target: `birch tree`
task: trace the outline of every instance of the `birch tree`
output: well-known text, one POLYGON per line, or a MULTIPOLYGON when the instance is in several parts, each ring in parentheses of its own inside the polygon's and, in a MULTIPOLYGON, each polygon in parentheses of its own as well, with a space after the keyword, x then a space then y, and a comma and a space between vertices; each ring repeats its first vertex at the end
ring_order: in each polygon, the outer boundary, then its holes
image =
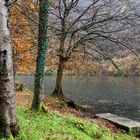
POLYGON ((16 121, 16 106, 14 89, 13 70, 12 55, 11 42, 10 38, 10 34, 9 30, 7 26, 8 20, 8 9, 6 5, 9 5, 8 1, 2 0, 0 0, 0 137, 10 137, 8 136, 16 135, 19 130, 19 128, 16 121))

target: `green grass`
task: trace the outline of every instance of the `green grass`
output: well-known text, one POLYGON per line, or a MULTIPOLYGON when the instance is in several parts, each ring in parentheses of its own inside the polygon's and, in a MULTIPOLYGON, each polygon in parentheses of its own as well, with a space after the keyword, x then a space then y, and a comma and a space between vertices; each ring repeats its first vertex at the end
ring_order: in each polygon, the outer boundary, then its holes
POLYGON ((58 113, 50 112, 50 111, 46 113, 40 113, 32 112, 26 108, 21 107, 17 107, 17 118, 20 125, 21 130, 18 137, 14 138, 17 140, 134 140, 136 139, 132 136, 125 134, 113 134, 107 129, 99 127, 98 125, 93 123, 86 120, 82 120, 78 118, 75 117, 62 115, 58 113))

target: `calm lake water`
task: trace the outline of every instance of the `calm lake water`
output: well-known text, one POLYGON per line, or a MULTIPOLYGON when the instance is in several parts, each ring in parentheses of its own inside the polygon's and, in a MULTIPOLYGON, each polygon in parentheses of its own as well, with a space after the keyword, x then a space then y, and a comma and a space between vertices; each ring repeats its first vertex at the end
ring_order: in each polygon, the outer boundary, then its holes
MULTIPOLYGON (((140 121, 140 77, 132 77, 121 79, 123 78, 117 77, 92 77, 94 76, 86 77, 66 76, 65 76, 63 84, 63 90, 65 95, 70 97, 77 103, 79 103, 83 105, 87 105, 91 107, 91 110, 95 111, 97 113, 109 112, 135 120, 140 121)), ((53 91, 56 77, 54 76, 46 76, 45 79, 45 94, 49 94, 53 91)), ((16 80, 19 80, 25 82, 28 87, 32 90, 33 88, 33 84, 34 80, 33 76, 16 76, 16 80)))

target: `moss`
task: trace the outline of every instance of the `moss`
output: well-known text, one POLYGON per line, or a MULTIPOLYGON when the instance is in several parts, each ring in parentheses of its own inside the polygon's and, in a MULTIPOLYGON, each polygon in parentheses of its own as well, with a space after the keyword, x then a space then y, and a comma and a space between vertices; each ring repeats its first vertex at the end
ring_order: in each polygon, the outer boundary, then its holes
POLYGON ((9 140, 14 140, 14 138, 12 134, 11 134, 8 139, 9 140))
POLYGON ((0 135, 0 140, 5 140, 4 136, 5 138, 6 137, 6 140, 14 140, 14 137, 13 136, 9 131, 7 135, 6 133, 6 136, 5 135, 1 136, 0 135))
POLYGON ((43 104, 40 104, 39 107, 38 111, 41 112, 47 112, 48 111, 47 107, 43 104))

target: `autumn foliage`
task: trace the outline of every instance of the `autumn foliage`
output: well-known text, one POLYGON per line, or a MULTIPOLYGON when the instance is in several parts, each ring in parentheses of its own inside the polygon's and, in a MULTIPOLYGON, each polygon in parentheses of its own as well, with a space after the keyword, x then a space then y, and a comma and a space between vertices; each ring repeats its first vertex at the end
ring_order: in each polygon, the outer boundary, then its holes
MULTIPOLYGON (((10 8, 10 16, 9 25, 11 30, 13 47, 13 52, 14 68, 15 72, 26 73, 33 73, 35 69, 37 47, 38 19, 38 6, 28 1, 21 1, 21 3, 18 3, 14 5, 10 8)), ((82 53, 73 53, 73 58, 69 60, 65 67, 65 73, 70 74, 75 74, 89 72, 93 72, 103 68, 97 63, 88 59, 89 60, 85 59, 84 61, 85 55, 82 53), (85 64, 90 66, 80 65, 86 62, 88 64, 85 64)), ((51 35, 53 35, 49 29, 49 48, 47 56, 47 66, 46 71, 51 71, 56 72, 58 64, 58 54, 56 45, 57 43, 56 39, 51 35)))
POLYGON ((18 5, 12 5, 10 9, 10 20, 9 25, 10 25, 13 47, 13 48, 14 68, 15 72, 30 72, 34 71, 36 55, 36 47, 37 41, 35 33, 37 32, 37 29, 32 23, 26 16, 26 14, 24 10, 31 10, 32 12, 32 6, 31 6, 28 4, 26 4, 26 7, 21 7, 18 5), (29 9, 24 9, 27 8, 29 9), (33 32, 34 30, 34 34, 33 32))

